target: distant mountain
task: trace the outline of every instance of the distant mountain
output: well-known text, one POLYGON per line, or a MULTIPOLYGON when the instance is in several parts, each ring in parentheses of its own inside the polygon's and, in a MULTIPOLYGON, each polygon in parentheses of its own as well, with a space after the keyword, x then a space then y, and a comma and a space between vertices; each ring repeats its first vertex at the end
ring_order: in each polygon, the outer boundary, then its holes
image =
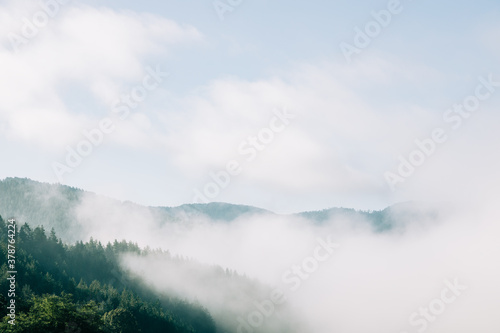
POLYGON ((393 222, 385 212, 387 210, 379 211, 365 211, 357 210, 350 208, 331 208, 318 211, 313 211, 298 213, 297 215, 302 217, 313 221, 319 224, 324 223, 331 220, 342 218, 361 219, 365 219, 371 222, 374 226, 377 231, 382 231, 390 229, 394 224, 393 222))
MULTIPOLYGON (((158 224, 173 223, 188 223, 194 220, 205 219, 212 222, 228 223, 244 216, 276 214, 266 210, 250 206, 215 202, 206 204, 186 204, 176 207, 148 207, 112 199, 79 189, 63 185, 43 183, 24 178, 6 178, 0 182, 0 215, 7 217, 15 217, 21 222, 28 222, 34 226, 41 225, 53 228, 61 235, 70 235, 64 240, 72 242, 76 241, 82 226, 76 223, 76 216, 83 199, 91 198, 99 203, 99 209, 116 209, 126 212, 139 212, 145 216, 151 216, 158 224)), ((314 223, 321 224, 327 221, 343 218, 358 218, 364 221, 369 221, 377 231, 381 232, 402 225, 416 219, 435 219, 438 215, 438 210, 436 206, 420 203, 410 202, 395 205, 380 211, 361 211, 348 208, 332 208, 319 211, 304 212, 293 215, 301 217, 314 223)))
POLYGON ((272 214, 272 212, 262 209, 245 205, 238 205, 216 202, 205 204, 186 204, 176 207, 151 207, 151 209, 163 212, 173 219, 177 218, 181 216, 185 218, 204 216, 216 221, 223 221, 230 222, 244 215, 265 214, 272 214))
POLYGON ((357 210, 350 208, 332 208, 319 211, 303 212, 297 215, 313 221, 319 224, 329 221, 343 218, 344 219, 349 218, 352 220, 362 220, 369 221, 373 226, 376 231, 381 232, 393 229, 397 227, 403 227, 413 221, 437 221, 438 217, 450 206, 447 204, 434 204, 423 202, 405 202, 403 203, 398 203, 379 211, 367 211, 357 210))
MULTIPOLYGON (((271 214, 271 212, 250 206, 221 203, 197 204, 186 204, 176 207, 148 207, 112 199, 79 189, 63 185, 43 183, 24 178, 6 178, 0 182, 0 211, 3 216, 10 217, 15 217, 21 222, 28 222, 33 225, 41 225, 53 227, 59 234, 66 235, 71 228, 71 234, 78 235, 78 225, 74 223, 76 211, 83 198, 92 197, 114 207, 118 206, 124 209, 133 209, 155 217, 160 224, 172 222, 184 222, 193 219, 205 218, 213 221, 230 222, 244 215, 261 214, 271 214)), ((70 239, 74 241, 78 239, 70 239)))

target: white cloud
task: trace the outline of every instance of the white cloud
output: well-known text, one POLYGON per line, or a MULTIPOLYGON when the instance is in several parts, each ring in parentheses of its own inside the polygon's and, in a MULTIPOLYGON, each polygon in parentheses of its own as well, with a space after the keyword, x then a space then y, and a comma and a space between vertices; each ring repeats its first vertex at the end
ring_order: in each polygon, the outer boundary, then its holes
MULTIPOLYGON (((181 254, 208 264, 216 263, 268 283, 285 291, 288 299, 286 306, 296 310, 294 318, 306 325, 307 329, 297 330, 323 333, 336 331, 367 332, 374 327, 385 332, 416 332, 421 326, 409 322, 410 315, 441 296, 441 290, 446 287, 445 280, 455 281, 468 288, 451 303, 446 305, 446 311, 429 322, 428 332, 468 332, 478 325, 488 330, 499 327, 493 309, 498 306, 499 300, 493 296, 499 292, 498 280, 500 272, 497 265, 492 265, 500 250, 496 245, 500 230, 496 222, 498 214, 491 198, 482 202, 441 213, 439 218, 428 220, 414 216, 406 219, 405 228, 375 234, 363 221, 347 217, 334 219, 319 225, 294 217, 261 216, 243 217, 228 224, 206 221, 193 221, 189 224, 166 224, 160 228, 145 228, 146 232, 133 238, 154 246, 163 246, 175 254, 181 254), (316 236, 325 239, 330 234, 333 242, 340 245, 327 260, 318 264, 318 268, 306 274, 304 269, 295 276, 304 276, 296 292, 290 288, 295 284, 283 279, 283 275, 294 265, 304 265, 305 259, 312 254, 317 243, 316 236)), ((199 300, 213 312, 212 281, 195 279, 202 272, 190 271, 187 278, 185 269, 173 266, 154 256, 148 258, 131 256, 123 264, 160 292, 184 290, 183 296, 199 300)), ((246 301, 233 295, 227 295, 226 311, 234 310, 234 305, 246 301)), ((134 218, 122 216, 120 220, 125 230, 135 225, 134 218)), ((91 229, 97 234, 106 235, 111 226, 100 224, 91 229)), ((224 295, 227 286, 221 284, 215 294, 224 295)), ((402 211, 393 216, 399 223, 405 215, 402 211)), ((263 302, 265 296, 254 294, 254 301, 263 302)), ((278 319, 287 322, 290 318, 277 316, 269 320, 278 319)), ((236 316, 231 316, 230 321, 236 326, 236 316)), ((239 313, 244 318, 251 310, 239 313)), ((139 218, 137 212, 131 216, 139 218)))
POLYGON ((0 53, 0 70, 3 74, 0 83, 3 98, 0 102, 0 121, 6 122, 5 128, 11 139, 20 139, 50 149, 59 149, 79 138, 81 129, 95 127, 100 118, 104 116, 102 109, 108 114, 111 104, 123 93, 127 93, 128 84, 141 83, 146 66, 156 66, 145 62, 150 55, 164 55, 171 52, 172 45, 200 41, 202 35, 192 26, 182 26, 172 21, 150 14, 138 14, 126 11, 116 11, 105 8, 94 8, 80 4, 61 5, 59 10, 46 26, 40 28, 38 34, 22 45, 18 53, 14 52, 8 39, 8 33, 12 32, 22 36, 23 16, 28 18, 41 9, 38 2, 34 1, 28 5, 17 2, 10 2, 1 8, 2 16, 11 17, 0 24, 4 37, 0 53), (70 102, 82 105, 86 108, 98 108, 78 115, 66 101, 67 95, 78 93, 86 99, 76 100, 73 94, 70 102))
POLYGON ((400 151, 400 141, 412 143, 415 136, 430 127, 437 120, 433 110, 411 105, 402 110, 400 104, 392 105, 383 101, 370 105, 365 101, 370 94, 362 88, 379 84, 397 95, 401 80, 423 82, 437 74, 417 68, 413 72, 400 63, 390 63, 380 60, 363 63, 350 70, 331 63, 323 63, 316 65, 298 65, 287 71, 262 80, 248 81, 232 77, 218 79, 178 102, 180 112, 166 112, 159 116, 169 133, 167 145, 173 160, 191 179, 198 178, 201 186, 209 171, 223 170, 229 160, 236 159, 244 164, 244 173, 238 178, 245 186, 257 183, 268 189, 283 189, 296 191, 313 190, 330 190, 339 193, 359 191, 377 191, 385 187, 381 175, 388 160, 400 151), (273 109, 286 108, 297 116, 283 132, 275 135, 275 139, 253 162, 247 163, 238 151, 239 145, 250 136, 256 136, 262 128, 266 127, 273 116, 273 109))

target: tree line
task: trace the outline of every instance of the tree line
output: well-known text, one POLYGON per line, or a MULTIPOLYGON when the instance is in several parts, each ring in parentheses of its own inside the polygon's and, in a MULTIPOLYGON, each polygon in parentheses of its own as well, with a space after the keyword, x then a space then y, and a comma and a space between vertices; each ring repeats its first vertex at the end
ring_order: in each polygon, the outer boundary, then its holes
POLYGON ((7 316, 7 292, 9 288, 7 258, 7 246, 8 242, 6 222, 0 217, 0 255, 2 259, 0 269, 0 316, 0 332, 86 333, 165 332, 216 333, 215 323, 207 310, 200 305, 165 295, 156 295, 136 279, 131 279, 121 270, 118 260, 120 253, 132 252, 142 255, 151 250, 142 250, 136 244, 124 241, 115 241, 104 246, 99 242, 91 240, 85 243, 80 241, 71 245, 63 243, 53 230, 47 234, 43 226, 32 227, 24 223, 16 233, 16 316, 15 325, 9 324, 10 317, 7 316))

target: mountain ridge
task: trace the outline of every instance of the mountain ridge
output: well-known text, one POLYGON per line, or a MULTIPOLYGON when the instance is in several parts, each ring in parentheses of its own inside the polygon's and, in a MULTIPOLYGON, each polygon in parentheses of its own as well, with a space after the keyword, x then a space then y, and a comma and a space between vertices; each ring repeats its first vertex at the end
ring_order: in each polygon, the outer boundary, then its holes
MULTIPOLYGON (((195 220, 203 219, 216 223, 229 223, 245 216, 259 216, 274 215, 299 217, 316 224, 322 224, 333 219, 349 217, 370 221, 377 232, 386 231, 401 223, 401 216, 406 216, 408 220, 420 217, 432 218, 436 214, 434 206, 413 202, 409 202, 392 205, 382 210, 370 211, 357 210, 352 208, 333 207, 317 211, 309 211, 291 214, 278 214, 268 210, 248 205, 242 205, 220 202, 185 204, 173 207, 163 206, 146 206, 127 201, 123 201, 73 187, 56 183, 52 184, 37 181, 25 178, 8 177, 0 181, 0 213, 7 217, 16 217, 21 223, 29 221, 33 225, 43 225, 53 228, 59 233, 64 233, 68 231, 76 235, 83 230, 83 226, 75 223, 75 216, 78 216, 78 209, 83 200, 89 198, 93 200, 89 205, 91 209, 105 209, 126 212, 139 212, 145 216, 150 216, 161 225, 167 223, 189 223, 195 220)), ((75 238, 70 241, 79 240, 75 238)))
MULTIPOLYGON (((206 203, 186 203, 176 206, 167 206, 145 205, 134 202, 130 200, 122 200, 107 196, 107 195, 100 194, 80 188, 58 183, 51 183, 34 180, 29 178, 13 177, 7 177, 0 180, 0 184, 3 184, 7 182, 22 182, 49 188, 59 188, 64 189, 67 191, 73 191, 98 196, 125 204, 129 204, 137 206, 159 209, 185 210, 202 211, 201 207, 208 207, 213 210, 217 206, 222 207, 222 206, 234 208, 238 207, 243 211, 251 211, 263 213, 269 213, 277 215, 304 215, 312 213, 317 213, 334 210, 340 210, 364 212, 380 211, 378 210, 360 210, 353 208, 338 207, 334 206, 318 210, 307 211, 285 214, 276 213, 270 210, 246 204, 237 204, 217 201, 206 203)), ((404 203, 398 203, 394 205, 403 204, 404 203)), ((386 209, 393 206, 392 205, 385 208, 386 209)))

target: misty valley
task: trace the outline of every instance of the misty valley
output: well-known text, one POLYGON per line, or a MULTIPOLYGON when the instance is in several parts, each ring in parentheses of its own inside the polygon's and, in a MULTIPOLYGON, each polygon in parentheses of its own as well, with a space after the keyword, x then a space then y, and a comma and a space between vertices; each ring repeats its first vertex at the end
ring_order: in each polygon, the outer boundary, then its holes
MULTIPOLYGON (((355 326, 358 332, 369 332, 369 326, 393 327, 393 332, 416 332, 427 330, 440 315, 466 297, 471 279, 466 273, 470 262, 462 255, 472 249, 465 247, 463 252, 449 252, 450 244, 469 237, 472 231, 457 219, 457 208, 445 203, 435 204, 412 202, 397 204, 380 211, 360 211, 348 208, 336 208, 285 215, 249 206, 222 203, 188 204, 176 207, 148 207, 112 199, 67 186, 43 183, 21 178, 8 178, 0 182, 0 252, 5 259, 12 253, 15 273, 6 260, 0 268, 0 307, 9 310, 0 323, 0 332, 201 332, 206 333, 297 332, 331 333, 355 326), (442 262, 455 263, 461 261, 466 266, 455 269, 457 276, 449 276, 442 262), (436 298, 429 302, 428 289, 435 290, 436 298), (8 233, 9 225, 16 224, 15 233, 8 233), (432 284, 441 277, 448 279, 439 285, 432 284), (416 299, 423 307, 414 307, 416 299), (429 277, 422 277, 424 269, 429 277)), ((489 247, 490 239, 484 238, 482 244, 489 247)))

